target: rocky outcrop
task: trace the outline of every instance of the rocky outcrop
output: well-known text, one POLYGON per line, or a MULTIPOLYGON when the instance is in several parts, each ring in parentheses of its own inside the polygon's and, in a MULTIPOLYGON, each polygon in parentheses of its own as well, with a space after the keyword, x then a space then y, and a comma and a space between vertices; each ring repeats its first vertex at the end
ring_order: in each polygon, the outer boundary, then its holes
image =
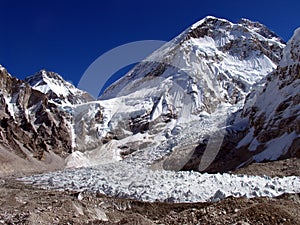
MULTIPOLYGON (((0 109, 0 152, 2 165, 11 168, 15 171, 41 171, 49 166, 58 167, 63 165, 63 161, 58 158, 65 158, 72 150, 71 145, 70 122, 71 115, 63 111, 55 104, 50 102, 47 95, 35 90, 27 83, 16 78, 11 77, 3 67, 0 69, 0 100, 1 104, 0 109), (24 161, 28 166, 24 168, 24 161)), ((1 172, 10 174, 10 171, 3 171, 3 168, 0 168, 1 172)))

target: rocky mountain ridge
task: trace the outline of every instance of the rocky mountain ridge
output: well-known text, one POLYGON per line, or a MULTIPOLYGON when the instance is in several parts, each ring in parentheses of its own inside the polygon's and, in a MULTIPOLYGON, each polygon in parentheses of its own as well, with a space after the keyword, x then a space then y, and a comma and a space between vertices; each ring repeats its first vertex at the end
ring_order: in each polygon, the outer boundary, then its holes
POLYGON ((267 77, 267 81, 263 89, 256 93, 254 104, 248 105, 247 101, 241 117, 249 118, 250 128, 248 135, 241 142, 239 146, 251 144, 247 147, 252 151, 261 153, 254 158, 255 161, 274 160, 285 157, 296 156, 300 156, 299 148, 300 134, 300 93, 299 95, 300 86, 300 29, 297 29, 285 48, 283 52, 282 58, 276 70, 267 77))
MULTIPOLYGON (((42 71, 35 75, 30 77, 23 81, 13 77, 1 65, 0 74, 0 100, 1 104, 0 109, 1 120, 0 125, 0 139, 1 173, 6 174, 10 174, 16 172, 22 172, 39 171, 62 168, 64 167, 64 158, 72 152, 72 115, 61 108, 71 99, 84 99, 88 94, 79 90, 75 93, 81 93, 78 98, 75 94, 70 98, 69 96, 57 95, 49 89, 43 93, 38 87, 41 83, 42 79, 37 83, 31 83, 42 74, 44 77, 53 76, 57 80, 56 85, 60 80, 62 84, 67 84, 62 78, 51 72, 42 71)), ((75 86, 63 86, 72 90, 76 90, 75 86)))

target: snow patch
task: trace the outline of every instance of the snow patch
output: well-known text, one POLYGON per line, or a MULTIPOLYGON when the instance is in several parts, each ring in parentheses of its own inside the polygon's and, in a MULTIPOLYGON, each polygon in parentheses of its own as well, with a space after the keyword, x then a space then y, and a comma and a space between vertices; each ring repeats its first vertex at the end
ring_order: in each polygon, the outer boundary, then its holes
POLYGON ((285 154, 291 145, 293 141, 294 140, 295 140, 298 135, 294 132, 293 132, 289 134, 286 133, 281 136, 270 141, 266 143, 266 150, 254 156, 253 159, 257 162, 261 162, 265 160, 276 160, 281 156, 285 154))
POLYGON ((14 103, 12 98, 4 95, 5 96, 3 96, 7 105, 8 109, 9 112, 12 117, 15 118, 15 114, 19 111, 17 106, 16 103, 14 103))

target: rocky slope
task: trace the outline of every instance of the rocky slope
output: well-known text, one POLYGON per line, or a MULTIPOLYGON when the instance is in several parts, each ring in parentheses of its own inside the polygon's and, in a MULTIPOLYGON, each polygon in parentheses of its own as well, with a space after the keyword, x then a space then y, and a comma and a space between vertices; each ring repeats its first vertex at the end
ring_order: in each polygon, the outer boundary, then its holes
POLYGON ((8 174, 20 172, 41 171, 45 170, 63 168, 64 166, 64 159, 68 154, 72 152, 72 115, 66 111, 61 108, 71 102, 78 102, 82 99, 86 100, 88 95, 63 81, 58 75, 50 72, 42 71, 37 74, 26 79, 29 83, 25 82, 13 77, 7 72, 5 68, 1 67, 0 72, 0 146, 1 174, 8 174), (51 89, 55 90, 54 83, 63 88, 58 90, 72 90, 65 95, 56 93, 51 89), (57 83, 47 81, 50 77, 54 77, 57 83), (57 81, 61 81, 60 85, 57 81))
POLYGON ((255 97, 247 101, 242 113, 241 117, 249 119, 249 130, 247 136, 240 142, 238 147, 245 147, 255 154, 253 160, 257 162, 268 160, 276 160, 281 158, 285 158, 293 156, 300 157, 300 96, 299 92, 300 88, 300 29, 297 29, 292 37, 283 51, 282 59, 277 69, 267 77, 266 85, 250 95, 255 97))

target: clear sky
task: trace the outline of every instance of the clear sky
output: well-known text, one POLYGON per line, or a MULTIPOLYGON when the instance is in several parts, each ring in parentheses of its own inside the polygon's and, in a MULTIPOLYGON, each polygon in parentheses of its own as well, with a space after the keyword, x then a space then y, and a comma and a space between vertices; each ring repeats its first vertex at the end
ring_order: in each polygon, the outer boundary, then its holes
POLYGON ((44 0, 30 0, 26 1, 0 0, 0 42, 1 46, 0 53, 0 64, 6 67, 11 74, 22 79, 27 76, 35 73, 41 69, 45 69, 59 73, 67 80, 71 81, 76 85, 86 69, 100 55, 113 48, 129 42, 143 40, 162 40, 167 41, 171 39, 195 22, 208 15, 224 18, 236 23, 242 17, 261 22, 274 31, 286 41, 290 38, 296 28, 300 26, 300 1, 292 0, 278 1, 254 0, 250 1, 200 0, 120 0, 95 1, 87 0, 82 1, 70 0, 44 0))

